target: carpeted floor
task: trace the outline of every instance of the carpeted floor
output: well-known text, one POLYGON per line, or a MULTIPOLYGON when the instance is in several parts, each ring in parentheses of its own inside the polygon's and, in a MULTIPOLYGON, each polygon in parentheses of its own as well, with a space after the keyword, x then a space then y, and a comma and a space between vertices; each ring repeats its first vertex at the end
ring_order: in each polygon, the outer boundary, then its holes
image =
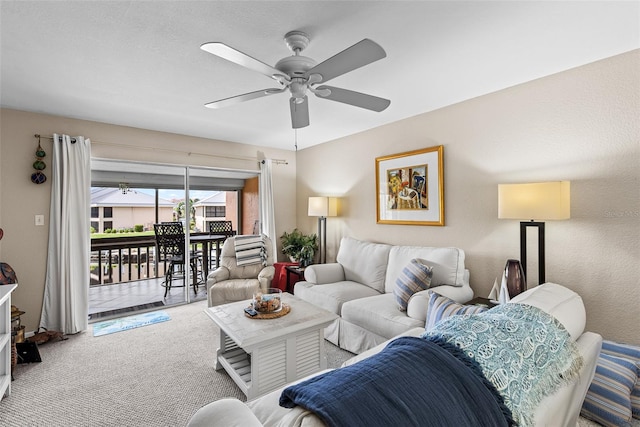
MULTIPOLYGON (((126 426, 184 426, 195 411, 207 403, 225 397, 247 399, 225 372, 214 370, 214 357, 218 341, 218 329, 204 312, 206 301, 163 309, 171 316, 170 321, 94 338, 91 329, 66 340, 44 344, 39 347, 42 363, 16 366, 11 396, 0 401, 0 426, 13 427, 45 426, 49 427, 126 426)), ((353 355, 327 343, 328 366, 336 367, 353 355)))
MULTIPOLYGON (((218 339, 218 329, 204 312, 206 301, 165 309, 171 317, 170 321, 94 338, 91 329, 66 340, 44 344, 39 347, 42 363, 16 366, 11 396, 0 401, 0 426, 13 427, 91 427, 96 426, 141 427, 184 426, 195 411, 207 403, 225 397, 233 397, 246 401, 245 397, 235 384, 224 371, 214 371, 214 357, 218 339)), ((336 367, 353 355, 326 342, 328 367, 336 367)), ((580 417, 578 427, 599 426, 580 417)), ((634 419, 631 426, 640 427, 640 422, 634 419)))

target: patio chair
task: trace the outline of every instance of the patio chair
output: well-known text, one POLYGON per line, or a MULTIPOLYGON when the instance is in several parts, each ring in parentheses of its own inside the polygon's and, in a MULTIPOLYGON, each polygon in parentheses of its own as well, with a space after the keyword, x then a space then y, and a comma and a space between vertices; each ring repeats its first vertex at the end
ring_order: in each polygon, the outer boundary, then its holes
MULTIPOLYGON (((232 221, 221 220, 217 221, 209 221, 209 234, 214 235, 224 235, 230 237, 236 235, 236 231, 233 228, 232 221)), ((209 254, 209 261, 211 265, 208 267, 213 267, 219 258, 220 254, 216 251, 215 258, 209 254)))
MULTIPOLYGON (((154 224, 154 228, 156 239, 159 262, 164 262, 166 267, 165 274, 165 280, 162 285, 165 289, 164 297, 166 298, 169 291, 172 287, 186 287, 187 275, 185 271, 185 235, 181 222, 168 222, 166 223, 154 224), (172 281, 182 279, 182 285, 174 285, 172 281)), ((195 293, 197 293, 198 285, 198 275, 202 276, 202 269, 197 268, 201 261, 200 254, 190 252, 189 257, 189 265, 193 274, 193 288, 195 293)), ((205 279, 201 276, 203 283, 205 279)))
POLYGON ((209 221, 209 233, 212 234, 232 236, 236 234, 236 233, 233 229, 232 221, 220 220, 222 221, 209 221))

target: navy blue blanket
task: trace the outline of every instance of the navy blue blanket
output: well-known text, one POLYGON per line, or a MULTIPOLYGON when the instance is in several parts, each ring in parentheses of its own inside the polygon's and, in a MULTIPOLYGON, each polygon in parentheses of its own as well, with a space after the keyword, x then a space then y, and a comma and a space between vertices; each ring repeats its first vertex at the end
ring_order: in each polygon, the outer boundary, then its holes
POLYGON ((393 425, 412 426, 508 426, 512 424, 510 413, 503 404, 500 395, 484 378, 472 360, 462 361, 437 344, 423 339, 411 337, 402 337, 393 341, 379 353, 352 365, 325 373, 286 388, 280 398, 280 406, 291 408, 298 405, 315 413, 330 427, 359 426, 389 426, 393 425))

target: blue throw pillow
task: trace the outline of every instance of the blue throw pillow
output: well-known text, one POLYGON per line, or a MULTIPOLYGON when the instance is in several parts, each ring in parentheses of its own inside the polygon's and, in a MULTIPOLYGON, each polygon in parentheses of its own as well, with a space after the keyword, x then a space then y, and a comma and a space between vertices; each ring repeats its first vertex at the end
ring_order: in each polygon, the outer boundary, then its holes
POLYGON ((409 300, 414 293, 428 289, 430 286, 433 273, 432 267, 425 264, 419 259, 412 259, 408 265, 401 272, 396 281, 396 285, 393 292, 400 311, 406 311, 409 300))
POLYGON ((631 403, 632 413, 634 418, 640 419, 640 347, 626 344, 617 343, 612 341, 603 340, 601 353, 631 360, 635 363, 638 371, 638 377, 636 380, 635 385, 631 393, 631 403))
POLYGON ((581 415, 605 426, 628 426, 632 416, 630 397, 633 388, 637 379, 637 368, 633 361, 601 353, 598 359, 595 374, 582 406, 581 415))
POLYGON ((437 323, 446 318, 454 315, 469 314, 474 314, 481 313, 489 309, 488 307, 475 305, 463 305, 447 297, 440 295, 433 291, 429 291, 429 300, 425 326, 426 331, 430 331, 437 323))

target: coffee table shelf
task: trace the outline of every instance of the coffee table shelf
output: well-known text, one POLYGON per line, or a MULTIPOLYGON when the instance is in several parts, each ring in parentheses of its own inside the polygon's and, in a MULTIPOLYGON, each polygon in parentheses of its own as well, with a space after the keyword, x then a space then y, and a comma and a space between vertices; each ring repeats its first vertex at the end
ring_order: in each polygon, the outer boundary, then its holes
POLYGON ((326 357, 324 349, 324 328, 336 319, 337 315, 303 301, 285 292, 282 300, 291 306, 291 313, 275 319, 251 319, 244 316, 243 310, 250 302, 246 301, 207 308, 207 313, 220 329, 220 341, 217 353, 216 369, 225 369, 250 401, 279 387, 326 368, 326 357))

